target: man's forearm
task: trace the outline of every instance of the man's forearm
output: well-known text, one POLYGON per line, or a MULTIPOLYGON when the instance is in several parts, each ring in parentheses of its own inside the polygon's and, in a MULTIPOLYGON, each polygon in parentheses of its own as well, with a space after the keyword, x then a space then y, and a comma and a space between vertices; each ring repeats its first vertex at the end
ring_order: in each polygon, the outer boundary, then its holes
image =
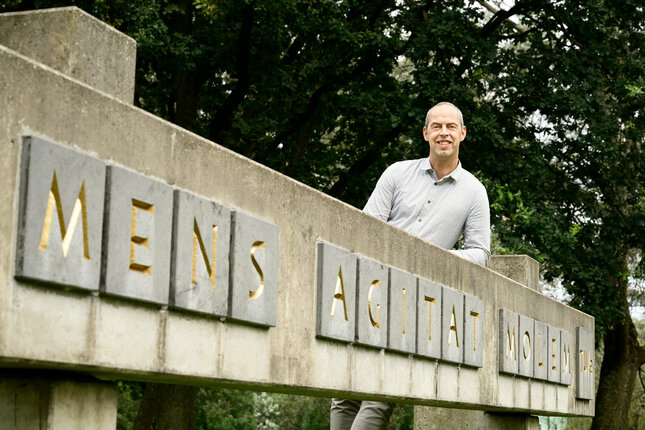
POLYGON ((486 250, 479 248, 472 248, 468 249, 454 250, 449 251, 465 259, 482 266, 487 268, 489 261, 490 257, 490 253, 486 250))

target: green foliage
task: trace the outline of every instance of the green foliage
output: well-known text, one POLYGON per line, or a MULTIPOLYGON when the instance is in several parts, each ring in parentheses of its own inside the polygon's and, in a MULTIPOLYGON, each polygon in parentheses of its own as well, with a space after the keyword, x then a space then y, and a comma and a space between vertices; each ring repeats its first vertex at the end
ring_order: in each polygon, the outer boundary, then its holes
POLYGON ((137 414, 140 402, 143 395, 144 384, 130 381, 117 381, 118 394, 117 430, 128 430, 132 428, 132 425, 137 414))

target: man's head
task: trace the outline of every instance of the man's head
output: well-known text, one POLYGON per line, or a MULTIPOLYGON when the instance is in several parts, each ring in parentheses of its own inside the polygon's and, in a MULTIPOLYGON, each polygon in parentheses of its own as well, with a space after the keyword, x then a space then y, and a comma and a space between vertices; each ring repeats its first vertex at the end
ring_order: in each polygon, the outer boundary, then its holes
POLYGON ((429 142, 431 163, 435 168, 440 164, 444 166, 451 166, 456 167, 458 162, 459 145, 464 139, 466 135, 466 128, 463 121, 463 116, 461 112, 455 105, 445 102, 441 102, 432 107, 427 113, 425 126, 423 130, 424 139, 429 142))

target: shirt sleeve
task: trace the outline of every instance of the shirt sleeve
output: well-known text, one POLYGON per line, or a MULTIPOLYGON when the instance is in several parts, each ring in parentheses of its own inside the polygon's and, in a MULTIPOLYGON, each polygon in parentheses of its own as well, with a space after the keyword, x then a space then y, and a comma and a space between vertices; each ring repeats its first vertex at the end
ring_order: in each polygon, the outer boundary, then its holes
POLYGON ((379 179, 374 189, 363 210, 367 214, 386 222, 389 220, 393 202, 393 198, 396 187, 396 176, 394 173, 394 165, 390 165, 383 173, 379 179))
POLYGON ((465 242, 463 249, 450 251, 455 254, 470 261, 485 267, 488 265, 490 257, 490 214, 489 203, 486 191, 482 184, 479 186, 474 194, 470 211, 465 224, 464 234, 465 242))

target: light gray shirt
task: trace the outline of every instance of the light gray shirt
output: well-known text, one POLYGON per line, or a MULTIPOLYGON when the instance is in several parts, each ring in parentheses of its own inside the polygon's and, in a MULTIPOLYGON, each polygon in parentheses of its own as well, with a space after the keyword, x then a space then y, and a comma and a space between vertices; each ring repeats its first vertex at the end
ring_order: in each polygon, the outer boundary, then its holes
POLYGON ((463 234, 465 241, 463 249, 450 251, 463 258, 486 267, 490 256, 490 217, 488 197, 484 186, 470 173, 459 164, 455 170, 438 181, 428 158, 398 162, 388 167, 380 178, 364 209, 364 212, 445 249, 451 249, 463 234))

